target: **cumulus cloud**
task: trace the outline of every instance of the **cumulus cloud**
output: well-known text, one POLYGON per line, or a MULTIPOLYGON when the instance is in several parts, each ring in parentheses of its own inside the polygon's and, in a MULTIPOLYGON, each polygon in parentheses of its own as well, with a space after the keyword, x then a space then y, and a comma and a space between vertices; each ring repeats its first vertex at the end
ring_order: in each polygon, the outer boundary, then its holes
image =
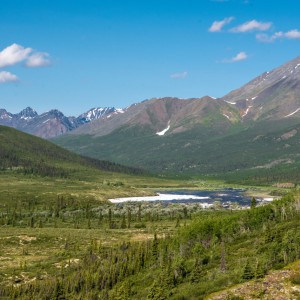
MULTIPOLYGON (((49 65, 50 61, 49 54, 45 52, 38 52, 31 48, 26 48, 20 45, 13 43, 13 44, 3 49, 0 53, 0 69, 3 68, 16 65, 20 63, 24 63, 27 67, 31 68, 36 67, 43 67, 49 65)), ((17 76, 9 72, 5 71, 0 71, 0 83, 12 82, 18 80, 17 76)))
POLYGON ((0 83, 2 83, 13 82, 18 81, 18 77, 15 75, 9 72, 5 71, 1 71, 0 74, 0 83))
POLYGON ((279 31, 281 32, 277 32, 272 35, 262 34, 258 34, 256 35, 256 39, 261 42, 270 43, 271 43, 278 39, 289 39, 291 40, 296 39, 300 39, 300 32, 298 29, 294 29, 286 32, 279 31))
POLYGON ((32 51, 34 51, 30 48, 24 48, 24 47, 14 43, 14 44, 11 45, 7 47, 0 52, 0 68, 6 67, 9 66, 14 65, 27 59, 32 51))
POLYGON ((290 39, 300 39, 300 31, 296 29, 292 30, 291 30, 285 33, 281 33, 283 34, 283 37, 290 39))
POLYGON ((264 31, 268 30, 272 26, 272 22, 260 22, 256 20, 251 20, 231 29, 230 31, 233 32, 238 33, 242 33, 254 31, 264 31))
POLYGON ((40 67, 45 66, 50 64, 49 54, 44 52, 38 52, 31 48, 26 48, 22 46, 15 43, 11 45, 0 51, 0 68, 15 65, 19 63, 24 62, 27 67, 40 67))
POLYGON ((248 58, 248 54, 247 56, 246 52, 242 52, 238 53, 235 57, 232 58, 232 62, 235 62, 247 59, 248 58))
POLYGON ((28 57, 25 63, 26 66, 29 67, 41 67, 48 66, 50 63, 49 54, 47 53, 37 52, 28 57))
POLYGON ((183 79, 187 77, 188 76, 188 72, 187 71, 183 71, 185 72, 175 73, 171 74, 170 77, 170 78, 175 79, 183 79))
POLYGON ((231 63, 238 62, 244 60, 246 60, 248 57, 247 53, 243 51, 241 52, 240 52, 235 56, 229 59, 225 59, 221 62, 224 63, 231 63))
POLYGON ((235 17, 229 17, 227 18, 226 18, 220 21, 214 21, 209 29, 210 32, 220 32, 225 25, 230 23, 234 18, 235 17))

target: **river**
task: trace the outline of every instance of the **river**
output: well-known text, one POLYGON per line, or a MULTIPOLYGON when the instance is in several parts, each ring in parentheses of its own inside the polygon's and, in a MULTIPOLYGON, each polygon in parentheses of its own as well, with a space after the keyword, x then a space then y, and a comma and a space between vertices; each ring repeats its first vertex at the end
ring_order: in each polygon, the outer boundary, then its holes
MULTIPOLYGON (((161 191, 157 191, 157 196, 139 197, 131 197, 111 199, 109 200, 113 203, 133 202, 148 201, 148 202, 157 201, 173 203, 197 203, 202 204, 203 208, 208 208, 214 205, 218 204, 225 208, 230 208, 235 205, 238 205, 244 207, 250 207, 252 196, 247 195, 245 189, 224 188, 220 190, 200 190, 196 191, 188 190, 161 191)), ((256 198, 258 204, 273 201, 272 197, 265 198, 261 197, 256 198)))

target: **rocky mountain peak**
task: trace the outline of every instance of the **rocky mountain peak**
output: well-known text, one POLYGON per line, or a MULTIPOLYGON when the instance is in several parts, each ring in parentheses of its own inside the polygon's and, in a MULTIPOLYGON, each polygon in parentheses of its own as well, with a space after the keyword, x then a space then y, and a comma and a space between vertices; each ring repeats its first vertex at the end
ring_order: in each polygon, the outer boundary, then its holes
POLYGON ((84 123, 86 123, 100 118, 105 116, 116 112, 118 110, 114 107, 96 107, 98 108, 93 108, 82 114, 77 118, 84 123))
POLYGON ((53 109, 51 110, 47 113, 45 114, 50 114, 48 115, 58 118, 60 118, 60 119, 66 116, 60 111, 56 109, 53 109))
POLYGON ((12 119, 13 117, 13 115, 5 110, 6 109, 0 109, 0 119, 4 121, 6 120, 8 121, 12 119))
POLYGON ((31 119, 37 116, 38 115, 37 112, 30 107, 27 107, 21 111, 18 115, 21 119, 25 119, 26 120, 31 119))

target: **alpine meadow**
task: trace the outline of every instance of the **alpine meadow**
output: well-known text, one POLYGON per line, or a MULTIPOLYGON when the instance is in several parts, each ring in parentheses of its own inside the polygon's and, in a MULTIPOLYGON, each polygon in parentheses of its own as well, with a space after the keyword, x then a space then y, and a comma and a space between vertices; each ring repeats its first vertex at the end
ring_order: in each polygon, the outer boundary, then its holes
POLYGON ((299 2, 288 0, 284 3, 253 0, 151 0, 73 1, 1 0, 0 31, 0 299, 41 300, 142 300, 256 300, 300 300, 300 41, 299 2))

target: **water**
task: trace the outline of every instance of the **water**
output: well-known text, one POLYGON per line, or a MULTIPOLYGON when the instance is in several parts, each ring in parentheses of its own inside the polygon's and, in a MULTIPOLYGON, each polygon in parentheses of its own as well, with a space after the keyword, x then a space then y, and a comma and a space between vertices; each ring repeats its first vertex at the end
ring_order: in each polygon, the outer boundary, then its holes
MULTIPOLYGON (((246 189, 241 189, 225 188, 221 190, 203 190, 195 191, 187 190, 165 191, 157 191, 158 195, 149 197, 131 197, 125 198, 109 199, 113 203, 132 202, 136 202, 145 201, 150 202, 157 201, 155 202, 174 203, 198 203, 207 208, 211 207, 216 201, 225 208, 229 208, 236 204, 240 206, 248 207, 251 204, 252 196, 246 195, 246 189)), ((272 198, 256 198, 257 202, 262 202, 260 203, 271 201, 274 199, 272 198)))

